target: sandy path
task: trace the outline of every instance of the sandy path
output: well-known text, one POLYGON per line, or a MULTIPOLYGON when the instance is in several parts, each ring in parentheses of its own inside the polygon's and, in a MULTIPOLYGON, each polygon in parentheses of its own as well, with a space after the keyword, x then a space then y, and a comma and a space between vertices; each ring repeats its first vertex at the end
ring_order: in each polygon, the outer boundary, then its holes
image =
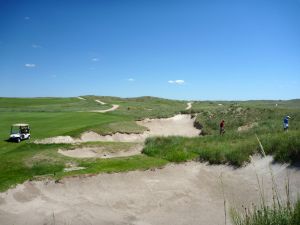
POLYGON ((93 110, 89 112, 96 112, 103 113, 113 111, 119 108, 119 105, 112 105, 112 107, 108 109, 104 110, 93 110))
POLYGON ((190 115, 177 115, 171 118, 163 119, 148 119, 141 121, 137 121, 138 124, 146 127, 150 130, 140 134, 131 134, 117 133, 110 135, 100 135, 94 132, 84 132, 79 139, 74 139, 69 136, 61 136, 43 139, 41 140, 37 140, 34 142, 39 144, 56 143, 75 143, 95 141, 108 141, 131 142, 144 142, 147 137, 156 136, 184 136, 191 137, 199 135, 200 131, 193 126, 194 120, 195 119, 191 119, 190 115))
POLYGON ((100 105, 105 105, 106 103, 99 100, 95 100, 95 102, 102 104, 100 105))
MULTIPOLYGON (((135 225, 155 225, 159 224, 170 225, 197 225, 201 224, 210 225, 224 224, 223 200, 219 177, 222 172, 226 200, 229 208, 234 204, 239 206, 258 201, 258 193, 255 172, 263 179, 266 193, 271 193, 271 183, 268 168, 270 163, 281 191, 284 190, 285 179, 288 171, 290 179, 292 197, 296 198, 296 192, 300 190, 300 169, 289 168, 285 165, 271 164, 271 157, 255 160, 256 170, 251 164, 238 170, 223 165, 219 166, 209 166, 205 164, 194 162, 183 164, 171 164, 162 169, 112 174, 102 174, 90 177, 65 178, 60 184, 52 181, 43 181, 27 182, 0 194, 0 224, 30 225, 51 224, 62 225, 66 224, 75 225, 89 224, 118 225, 130 224, 135 225)), ((267 198, 270 203, 271 199, 268 194, 267 198)))
POLYGON ((76 97, 81 100, 85 100, 87 99, 80 97, 76 97))
POLYGON ((187 103, 187 106, 185 110, 188 110, 192 108, 192 103, 194 102, 191 102, 187 103))

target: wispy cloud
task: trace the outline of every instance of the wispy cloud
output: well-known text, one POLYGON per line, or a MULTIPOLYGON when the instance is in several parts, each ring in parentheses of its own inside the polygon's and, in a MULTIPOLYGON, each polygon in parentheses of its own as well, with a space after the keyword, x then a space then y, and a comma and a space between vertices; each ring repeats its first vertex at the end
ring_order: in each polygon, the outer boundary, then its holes
POLYGON ((185 81, 183 80, 169 80, 168 83, 172 84, 176 84, 181 85, 185 83, 185 81))
POLYGON ((30 45, 33 47, 31 48, 42 48, 42 46, 40 45, 34 44, 30 45))
POLYGON ((92 58, 92 61, 95 62, 97 62, 101 59, 94 57, 96 58, 92 58))
POLYGON ((30 20, 30 17, 29 16, 25 16, 24 19, 26 20, 30 20))
POLYGON ((133 78, 128 78, 127 80, 130 82, 134 82, 136 80, 133 78))
POLYGON ((36 64, 32 64, 28 63, 24 65, 24 66, 28 68, 32 68, 36 67, 36 64))

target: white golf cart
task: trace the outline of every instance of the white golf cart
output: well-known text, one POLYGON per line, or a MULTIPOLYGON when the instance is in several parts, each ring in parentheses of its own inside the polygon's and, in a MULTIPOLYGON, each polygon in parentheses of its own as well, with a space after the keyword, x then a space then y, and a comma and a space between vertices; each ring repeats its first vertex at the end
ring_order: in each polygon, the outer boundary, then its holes
POLYGON ((18 144, 21 140, 30 139, 30 131, 29 124, 13 124, 11 127, 10 140, 12 141, 16 141, 18 144))

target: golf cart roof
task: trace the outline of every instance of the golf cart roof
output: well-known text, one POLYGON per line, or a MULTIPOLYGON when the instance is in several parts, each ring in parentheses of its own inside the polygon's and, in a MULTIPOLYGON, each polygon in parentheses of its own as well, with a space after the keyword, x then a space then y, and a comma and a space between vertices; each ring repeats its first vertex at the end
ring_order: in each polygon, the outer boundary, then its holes
POLYGON ((20 123, 18 124, 14 124, 11 126, 20 127, 29 126, 29 124, 26 124, 20 123))

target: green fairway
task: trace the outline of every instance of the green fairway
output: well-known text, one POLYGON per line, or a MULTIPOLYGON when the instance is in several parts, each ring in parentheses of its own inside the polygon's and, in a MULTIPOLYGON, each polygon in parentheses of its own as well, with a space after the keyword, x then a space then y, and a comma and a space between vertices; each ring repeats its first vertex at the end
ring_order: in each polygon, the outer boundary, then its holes
MULTIPOLYGON (((126 157, 118 159, 94 160, 89 159, 81 160, 63 156, 57 153, 58 148, 69 147, 73 147, 70 145, 43 145, 33 144, 34 140, 44 138, 56 136, 67 135, 77 137, 85 131, 92 131, 102 134, 110 134, 118 132, 123 133, 139 133, 145 131, 145 127, 140 126, 135 123, 135 119, 142 119, 148 117, 167 117, 178 113, 186 107, 186 103, 181 101, 174 101, 156 98, 146 97, 134 99, 125 99, 109 97, 84 96, 85 101, 77 98, 0 98, 0 135, 1 139, 0 144, 0 190, 5 190, 12 185, 23 182, 28 179, 43 175, 54 177, 60 177, 72 174, 125 171, 136 169, 145 169, 164 165, 167 161, 145 156, 126 157), (24 141, 18 144, 5 141, 9 138, 10 126, 15 123, 26 123, 30 124, 32 137, 30 141, 24 141), (62 172, 66 164, 74 161, 80 165, 84 165, 85 170, 66 173, 62 172), (110 108, 112 104, 117 104, 121 106, 117 111, 108 113, 86 112, 93 110, 99 110, 110 108), (96 102, 98 99, 108 104, 102 105, 96 102)), ((115 143, 119 148, 124 149, 129 143, 115 143)), ((96 146, 103 147, 104 143, 95 143, 96 146)))
MULTIPOLYGON (((249 160, 249 156, 259 151, 255 133, 259 136, 268 154, 273 154, 276 160, 283 161, 299 160, 300 112, 300 100, 284 101, 258 101, 236 102, 194 102, 191 110, 185 110, 187 102, 148 97, 126 99, 111 97, 83 96, 84 100, 73 98, 0 98, 0 138, 0 190, 3 191, 12 186, 30 179, 39 179, 45 177, 59 179, 65 176, 80 174, 93 174, 101 172, 116 172, 160 167, 170 162, 181 162, 189 160, 199 159, 213 163, 228 163, 239 167, 249 160), (33 144, 34 140, 50 137, 68 135, 78 138, 84 131, 93 131, 100 134, 125 133, 141 133, 147 129, 136 124, 135 119, 170 117, 181 112, 195 114, 196 118, 195 126, 202 127, 205 136, 190 138, 179 137, 151 138, 147 140, 142 155, 118 158, 104 159, 77 159, 64 156, 58 153, 58 149, 73 149, 74 145, 68 144, 33 144), (30 123, 32 139, 18 144, 5 141, 9 137, 10 125, 16 123, 30 123), (289 133, 282 133, 282 118, 287 114, 291 116, 289 133), (220 119, 225 119, 226 133, 221 138, 218 133, 220 119), (107 113, 88 112, 110 108, 113 103, 120 106, 117 110, 107 113), (85 169, 69 172, 63 172, 70 163, 85 169), (99 100, 108 104, 102 105, 94 100, 99 100), (239 131, 240 126, 245 126, 245 130, 239 131)), ((96 142, 77 144, 75 147, 95 147, 113 149, 127 149, 135 143, 106 143, 96 142)))

